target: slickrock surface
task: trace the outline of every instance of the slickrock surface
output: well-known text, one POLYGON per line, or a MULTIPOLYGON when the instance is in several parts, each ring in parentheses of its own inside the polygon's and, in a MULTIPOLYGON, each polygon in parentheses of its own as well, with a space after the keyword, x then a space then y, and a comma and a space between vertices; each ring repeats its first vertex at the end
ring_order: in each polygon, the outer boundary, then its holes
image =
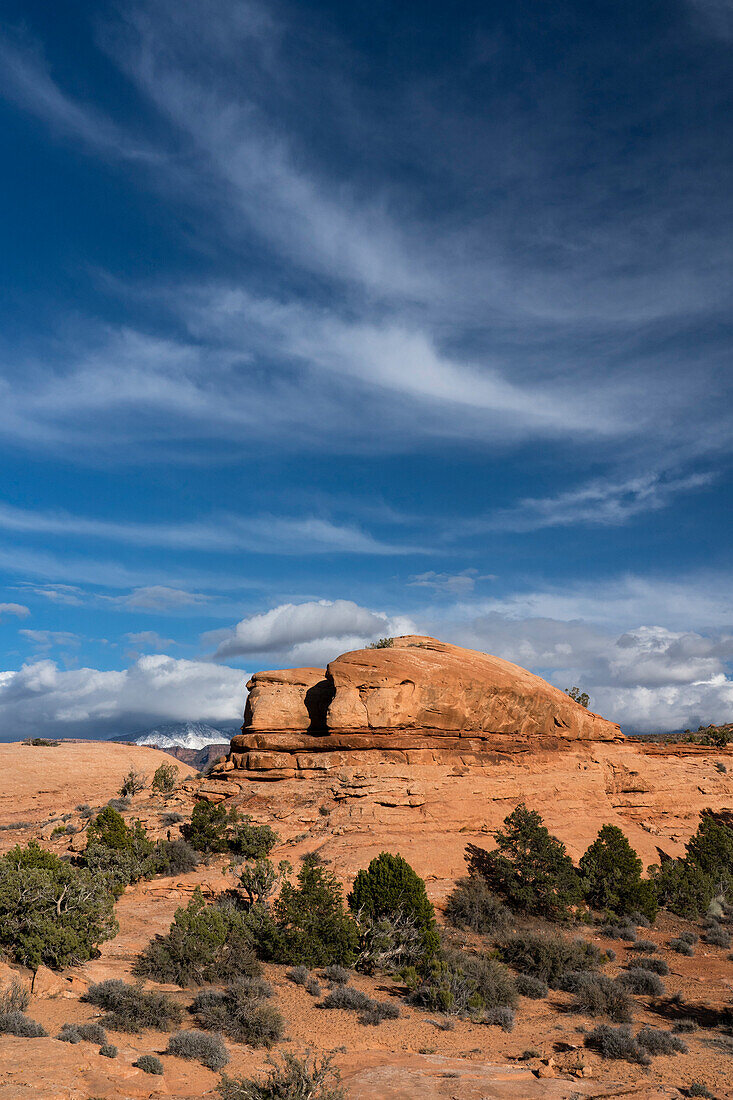
POLYGON ((180 780, 196 774, 187 764, 176 764, 169 754, 150 747, 104 742, 61 742, 55 747, 33 746, 20 743, 0 744, 0 821, 5 825, 27 821, 33 825, 59 814, 72 811, 77 804, 88 803, 97 806, 118 794, 124 776, 133 766, 137 771, 147 774, 149 781, 160 764, 178 766, 180 780))

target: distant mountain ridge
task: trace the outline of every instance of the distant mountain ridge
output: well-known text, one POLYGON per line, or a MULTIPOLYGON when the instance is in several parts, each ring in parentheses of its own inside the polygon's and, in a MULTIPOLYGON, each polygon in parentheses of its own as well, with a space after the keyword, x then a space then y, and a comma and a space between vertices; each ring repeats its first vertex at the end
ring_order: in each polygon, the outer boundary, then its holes
POLYGON ((154 746, 164 750, 179 748, 198 751, 206 748, 210 745, 228 743, 234 733, 239 731, 239 727, 233 724, 221 725, 213 725, 201 722, 188 721, 180 723, 164 723, 152 728, 134 734, 124 739, 140 746, 154 746))

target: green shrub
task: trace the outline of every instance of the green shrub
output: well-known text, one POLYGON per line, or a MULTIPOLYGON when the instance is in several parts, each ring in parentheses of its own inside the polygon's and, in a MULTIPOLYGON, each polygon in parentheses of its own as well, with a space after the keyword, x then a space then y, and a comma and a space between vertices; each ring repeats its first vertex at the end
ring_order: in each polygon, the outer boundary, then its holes
POLYGON ((636 1035, 636 1042, 651 1055, 669 1055, 677 1053, 687 1053, 688 1049, 686 1044, 670 1031, 658 1029, 645 1024, 636 1035))
POLYGON ((245 979, 229 985, 224 991, 205 990, 198 994, 191 1007, 197 1023, 205 1029, 224 1033, 237 1042, 246 1043, 253 1047, 269 1047, 281 1039, 284 1029, 284 1021, 279 1011, 273 1006, 263 1003, 270 991, 265 982, 245 979))
POLYGON ((421 934, 425 957, 435 955, 439 947, 439 939, 436 927, 434 909, 427 896, 424 882, 401 855, 382 852, 370 862, 369 867, 358 872, 348 899, 349 906, 354 913, 373 922, 385 918, 411 920, 421 934))
POLYGON ((584 1042, 586 1046, 600 1054, 603 1058, 621 1060, 645 1066, 650 1064, 649 1057, 633 1036, 629 1028, 623 1026, 616 1028, 605 1025, 601 1025, 585 1036, 584 1042))
POLYGON ((159 841, 156 846, 154 856, 154 866, 155 874, 170 876, 190 873, 200 864, 200 857, 194 848, 182 839, 159 841))
POLYGON ((264 860, 270 852, 280 841, 279 835, 267 824, 253 825, 249 817, 244 817, 233 825, 229 842, 229 848, 236 855, 246 860, 264 860))
POLYGON ((121 786, 119 791, 119 795, 124 798, 132 796, 143 791, 148 786, 148 778, 146 774, 140 772, 132 765, 127 773, 123 778, 121 786))
POLYGON ((334 963, 348 967, 353 966, 357 953, 359 937, 356 923, 344 910, 342 890, 333 873, 319 866, 304 863, 298 875, 297 886, 286 880, 273 909, 275 930, 267 929, 260 943, 264 953, 276 962, 313 967, 323 966, 334 963))
POLYGON ((110 805, 106 805, 88 827, 87 834, 88 844, 101 844, 108 848, 119 850, 131 850, 141 846, 146 850, 146 854, 151 854, 154 845, 148 839, 144 829, 139 821, 135 822, 133 826, 128 826, 121 815, 110 805))
POLYGON ((601 828, 596 839, 589 847, 579 862, 580 879, 586 902, 594 909, 607 910, 622 917, 638 911, 649 921, 653 921, 657 912, 657 901, 656 892, 652 883, 641 878, 642 863, 621 829, 616 826, 607 824, 601 828))
POLYGON ((340 1084, 339 1074, 332 1064, 332 1055, 313 1056, 308 1051, 302 1060, 291 1053, 285 1053, 280 1064, 271 1059, 267 1079, 259 1082, 251 1079, 223 1077, 217 1088, 222 1100, 346 1100, 346 1095, 340 1084))
POLYGON ((163 1075, 164 1071, 163 1065, 159 1058, 154 1055, 144 1054, 139 1057, 132 1065, 140 1069, 147 1074, 156 1075, 163 1075))
POLYGON ((154 774, 151 786, 153 790, 161 793, 168 794, 172 792, 176 786, 179 769, 176 765, 164 763, 158 766, 154 774))
POLYGON ((515 1007, 518 1001, 517 990, 511 975, 504 965, 493 959, 458 951, 448 951, 439 959, 433 960, 422 977, 418 979, 410 996, 411 1002, 421 1006, 432 1012, 440 1012, 452 1015, 473 1015, 501 1006, 515 1007))
POLYGON ((251 933, 244 915, 232 906, 207 905, 198 886, 188 905, 177 910, 167 934, 155 936, 135 961, 134 972, 137 976, 148 977, 163 983, 175 983, 182 987, 231 980, 238 976, 252 976, 260 974, 262 968, 255 955, 251 941, 251 933))
POLYGON ((503 961, 516 970, 540 979, 555 987, 561 976, 568 971, 597 970, 603 958, 601 951, 596 945, 581 939, 569 939, 561 935, 524 932, 510 936, 498 944, 498 951, 503 961))
POLYGON ((107 877, 118 894, 124 886, 143 878, 152 877, 156 869, 153 844, 149 839, 141 823, 137 821, 131 826, 127 825, 122 817, 111 805, 107 805, 87 828, 87 846, 80 860, 93 874, 107 877))
POLYGON ((159 1030, 170 1030, 181 1023, 183 1011, 180 1005, 165 994, 154 991, 145 991, 141 987, 129 984, 117 979, 109 979, 90 985, 81 1000, 103 1009, 105 1013, 101 1024, 111 1030, 138 1034, 147 1027, 159 1030))
POLYGON ((179 1031, 170 1037, 165 1053, 186 1059, 197 1061, 213 1071, 218 1071, 229 1062, 229 1056, 226 1048, 220 1037, 196 1030, 179 1031))
POLYGON ((24 1015, 22 1011, 13 1010, 0 1014, 0 1034, 11 1035, 22 1038, 33 1038, 46 1037, 48 1033, 43 1026, 24 1015))
POLYGON ((98 944, 112 938, 119 929, 114 916, 113 899, 106 881, 64 862, 56 855, 41 848, 32 840, 25 848, 15 847, 0 859, 0 944, 16 962, 36 970, 41 964, 57 969, 87 961, 96 954, 98 944))
POLYGON ((183 838, 196 850, 206 853, 226 852, 229 847, 228 830, 240 819, 235 809, 229 812, 221 805, 213 805, 202 799, 194 805, 190 822, 184 825, 181 830, 183 838))
POLYGON ((719 892, 724 892, 733 885, 733 828, 716 819, 712 810, 708 809, 702 811, 697 831, 691 838, 686 847, 686 858, 719 885, 719 892))
POLYGON ((655 887, 660 905, 675 914, 686 919, 694 920, 705 914, 717 891, 716 881, 693 862, 687 859, 665 860, 661 867, 650 867, 650 879, 655 887))
POLYGON ((654 996, 661 996, 665 991, 664 986, 659 977, 647 969, 639 967, 632 967, 619 974, 617 980, 634 994, 654 996))
POLYGON ((116 1045, 108 1043, 106 1043, 100 1047, 99 1053, 101 1056, 113 1059, 118 1056, 118 1049, 116 1045))
POLYGON ((632 1002, 626 990, 616 982, 604 974, 579 971, 565 976, 559 981, 563 988, 576 994, 574 1010, 590 1017, 605 1016, 618 1023, 630 1022, 632 1018, 632 1002))
POLYGON ((485 879, 476 875, 471 875, 458 880, 447 900, 446 909, 446 917, 450 924, 459 929, 469 929, 477 933, 484 934, 488 933, 501 934, 509 927, 512 919, 511 912, 490 889, 485 879))
POLYGON ((497 849, 490 852, 473 845, 467 846, 466 853, 470 874, 483 876, 491 890, 507 901, 511 908, 555 920, 564 920, 569 917, 571 908, 579 904, 583 897, 577 873, 561 841, 550 834, 537 811, 529 811, 522 802, 504 821, 505 828, 496 832, 497 849))
POLYGON ((281 861, 277 869, 271 861, 265 858, 259 858, 254 861, 244 864, 241 869, 237 886, 245 893, 248 906, 264 905, 272 894, 281 880, 292 869, 289 861, 281 861))
POLYGON ((699 1082, 692 1082, 687 1089, 687 1093, 689 1097, 693 1097, 706 1098, 706 1100, 715 1100, 714 1095, 705 1085, 699 1082))

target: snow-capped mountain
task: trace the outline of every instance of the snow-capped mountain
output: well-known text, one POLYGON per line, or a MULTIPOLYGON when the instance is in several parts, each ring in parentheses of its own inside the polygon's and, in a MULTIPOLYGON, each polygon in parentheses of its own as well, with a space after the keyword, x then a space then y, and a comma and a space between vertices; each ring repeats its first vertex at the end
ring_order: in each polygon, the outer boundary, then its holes
POLYGON ((216 726, 201 722, 185 722, 181 723, 166 723, 133 735, 129 740, 138 745, 153 746, 166 750, 177 747, 194 750, 201 750, 212 744, 227 743, 239 727, 234 725, 216 726))

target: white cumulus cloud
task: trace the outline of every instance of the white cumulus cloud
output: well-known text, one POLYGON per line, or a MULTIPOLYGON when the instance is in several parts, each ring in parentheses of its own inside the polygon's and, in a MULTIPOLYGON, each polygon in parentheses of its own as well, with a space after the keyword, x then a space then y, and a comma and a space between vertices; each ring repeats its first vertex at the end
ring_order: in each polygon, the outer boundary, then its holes
POLYGON ((130 733, 160 721, 198 721, 225 722, 236 721, 243 711, 246 676, 242 671, 206 662, 177 659, 160 654, 143 656, 125 670, 109 671, 87 668, 62 670, 51 659, 25 664, 20 670, 0 672, 0 725, 5 739, 10 740, 43 733, 64 736, 100 737, 130 733))
POLYGON ((296 604, 288 603, 241 620, 231 631, 217 639, 219 643, 214 658, 225 659, 247 654, 277 653, 287 659, 325 663, 344 651, 360 647, 380 637, 414 632, 414 625, 409 618, 374 611, 347 600, 319 600, 296 604))

